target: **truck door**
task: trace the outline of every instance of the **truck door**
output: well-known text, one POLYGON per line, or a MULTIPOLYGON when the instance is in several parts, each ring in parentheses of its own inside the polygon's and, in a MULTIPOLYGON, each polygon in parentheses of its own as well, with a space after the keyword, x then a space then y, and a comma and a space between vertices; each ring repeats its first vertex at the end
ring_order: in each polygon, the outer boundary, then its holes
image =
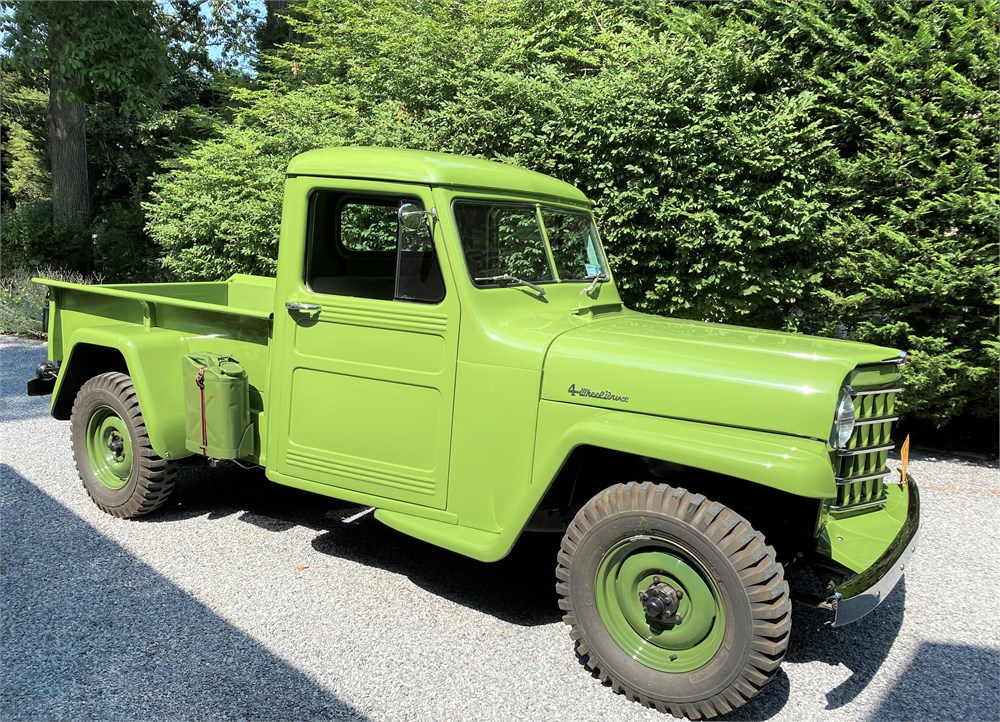
MULTIPOLYGON (((275 338, 281 358, 277 420, 272 419, 269 468, 291 479, 437 508, 445 508, 459 324, 459 303, 442 273, 440 232, 431 218, 409 231, 400 223, 398 211, 404 203, 411 212, 432 208, 430 189, 422 186, 298 177, 289 182, 288 191, 307 199, 306 224, 286 224, 282 241, 300 225, 305 235, 305 258, 291 259, 282 254, 281 263, 306 269, 298 282, 284 281, 286 304, 275 312, 275 338)), ((347 496, 363 502, 356 492, 347 496)))

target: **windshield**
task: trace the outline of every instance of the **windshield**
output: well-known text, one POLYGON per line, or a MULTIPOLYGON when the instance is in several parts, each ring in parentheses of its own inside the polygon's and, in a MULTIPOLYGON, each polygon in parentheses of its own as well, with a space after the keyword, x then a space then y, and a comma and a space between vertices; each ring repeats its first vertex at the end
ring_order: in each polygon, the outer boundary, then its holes
POLYGON ((495 201, 456 201, 453 207, 466 262, 474 283, 479 286, 499 285, 505 280, 533 283, 548 283, 560 281, 590 281, 597 277, 607 278, 607 267, 590 214, 534 204, 514 204, 495 201), (549 250, 544 242, 548 238, 549 250))

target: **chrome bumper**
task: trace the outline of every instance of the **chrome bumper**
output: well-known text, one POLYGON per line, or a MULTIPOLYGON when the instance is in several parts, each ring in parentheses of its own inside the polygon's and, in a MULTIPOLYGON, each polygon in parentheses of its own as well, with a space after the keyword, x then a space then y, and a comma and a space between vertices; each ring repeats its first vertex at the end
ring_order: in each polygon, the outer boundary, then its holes
POLYGON ((907 474, 908 502, 906 519, 899 533, 882 556, 868 570, 846 580, 837 586, 831 601, 835 615, 833 627, 843 626, 859 619, 873 610, 882 603, 898 582, 915 549, 918 537, 920 511, 919 490, 911 477, 907 474))

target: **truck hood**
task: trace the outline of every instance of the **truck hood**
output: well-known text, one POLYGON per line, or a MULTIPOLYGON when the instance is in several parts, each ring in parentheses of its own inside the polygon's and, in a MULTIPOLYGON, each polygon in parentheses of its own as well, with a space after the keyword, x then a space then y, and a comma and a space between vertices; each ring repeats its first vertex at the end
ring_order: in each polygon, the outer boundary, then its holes
POLYGON ((783 433, 825 440, 829 437, 840 390, 848 374, 858 365, 876 363, 899 355, 894 349, 853 342, 653 316, 635 312, 627 312, 565 332, 553 341, 545 358, 542 391, 543 399, 729 426, 783 433))

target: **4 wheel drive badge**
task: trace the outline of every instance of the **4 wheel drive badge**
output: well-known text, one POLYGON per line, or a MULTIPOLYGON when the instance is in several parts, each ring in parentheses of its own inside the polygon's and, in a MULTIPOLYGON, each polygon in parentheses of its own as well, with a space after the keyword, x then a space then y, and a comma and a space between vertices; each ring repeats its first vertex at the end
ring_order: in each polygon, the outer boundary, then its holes
POLYGON ((618 395, 608 390, 598 391, 594 391, 586 387, 578 389, 575 384, 571 384, 566 392, 575 397, 577 396, 628 403, 630 397, 626 396, 618 395))

